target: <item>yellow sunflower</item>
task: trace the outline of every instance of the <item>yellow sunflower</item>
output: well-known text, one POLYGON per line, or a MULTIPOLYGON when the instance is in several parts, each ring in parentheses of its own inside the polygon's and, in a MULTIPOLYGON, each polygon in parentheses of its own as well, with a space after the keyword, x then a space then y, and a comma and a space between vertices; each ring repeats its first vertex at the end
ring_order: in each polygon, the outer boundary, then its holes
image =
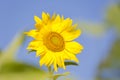
POLYGON ((76 62, 80 62, 79 61, 76 57, 76 54, 80 53, 83 48, 83 46, 78 43, 74 41, 73 40, 79 37, 81 33, 82 32, 78 29, 76 29, 77 25, 78 24, 73 25, 72 22, 73 21, 69 18, 64 19, 63 15, 61 18, 59 15, 53 14, 52 18, 48 13, 43 12, 42 15, 42 19, 38 18, 40 17, 35 16, 34 19, 36 23, 35 24, 36 29, 31 30, 28 32, 26 32, 27 35, 33 37, 34 39, 29 44, 27 48, 29 50, 35 50, 36 52, 36 56, 40 56, 40 66, 44 65, 48 67, 52 65, 53 65, 55 71, 57 71, 57 68, 60 67, 65 69, 65 66, 64 61, 67 60, 71 60, 76 62))

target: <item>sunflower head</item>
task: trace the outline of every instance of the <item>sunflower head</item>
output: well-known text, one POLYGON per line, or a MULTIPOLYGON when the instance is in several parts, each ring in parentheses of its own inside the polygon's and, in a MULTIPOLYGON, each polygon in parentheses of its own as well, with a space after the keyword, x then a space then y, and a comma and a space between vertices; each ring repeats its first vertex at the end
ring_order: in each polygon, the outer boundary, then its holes
POLYGON ((59 15, 53 14, 51 18, 48 13, 43 12, 42 14, 42 18, 40 18, 36 16, 34 17, 35 23, 35 29, 31 30, 25 33, 29 36, 33 38, 33 39, 29 44, 27 48, 28 50, 32 50, 36 51, 36 56, 40 56, 40 66, 45 65, 48 67, 52 65, 53 65, 55 71, 57 71, 57 68, 60 67, 65 69, 65 66, 64 61, 67 60, 71 60, 77 62, 79 62, 77 58, 76 59, 76 54, 80 53, 82 51, 83 47, 82 45, 74 41, 74 39, 78 38, 80 36, 81 32, 81 30, 76 28, 77 26, 75 23, 73 26, 72 22, 73 21, 69 18, 64 19, 63 15, 61 18, 59 15))

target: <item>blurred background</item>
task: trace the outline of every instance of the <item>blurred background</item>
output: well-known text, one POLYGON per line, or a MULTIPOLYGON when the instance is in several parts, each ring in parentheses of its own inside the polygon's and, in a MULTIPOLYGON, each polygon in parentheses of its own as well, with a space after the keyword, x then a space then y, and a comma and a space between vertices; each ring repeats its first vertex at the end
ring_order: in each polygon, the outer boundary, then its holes
POLYGON ((66 16, 65 17, 65 18, 69 17, 72 18, 74 23, 78 23, 79 27, 82 31, 82 32, 81 36, 77 39, 76 40, 84 46, 84 49, 81 54, 77 55, 78 59, 79 57, 80 62, 79 66, 68 66, 66 70, 60 69, 59 70, 60 73, 67 71, 71 72, 70 76, 69 76, 61 80, 67 80, 68 78, 72 78, 69 80, 120 80, 120 0, 53 0, 0 0, 0 80, 48 80, 44 78, 46 76, 45 67, 40 68, 39 65, 39 57, 35 57, 35 53, 27 54, 28 52, 26 48, 28 44, 32 39, 29 38, 24 35, 23 32, 34 28, 34 23, 33 17, 36 15, 40 17, 41 17, 42 10, 51 14, 55 13, 66 16))

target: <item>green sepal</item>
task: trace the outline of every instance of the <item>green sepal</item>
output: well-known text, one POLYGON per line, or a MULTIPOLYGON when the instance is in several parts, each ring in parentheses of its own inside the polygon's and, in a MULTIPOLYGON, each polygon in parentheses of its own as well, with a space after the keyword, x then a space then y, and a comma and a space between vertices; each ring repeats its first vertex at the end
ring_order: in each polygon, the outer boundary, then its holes
POLYGON ((36 50, 30 50, 26 53, 29 54, 32 52, 36 52, 36 50))
POLYGON ((53 80, 57 80, 58 78, 62 76, 66 76, 70 74, 70 72, 66 72, 62 74, 56 74, 53 76, 53 80))
POLYGON ((70 66, 71 65, 78 66, 78 63, 71 61, 66 61, 64 62, 65 66, 70 66))

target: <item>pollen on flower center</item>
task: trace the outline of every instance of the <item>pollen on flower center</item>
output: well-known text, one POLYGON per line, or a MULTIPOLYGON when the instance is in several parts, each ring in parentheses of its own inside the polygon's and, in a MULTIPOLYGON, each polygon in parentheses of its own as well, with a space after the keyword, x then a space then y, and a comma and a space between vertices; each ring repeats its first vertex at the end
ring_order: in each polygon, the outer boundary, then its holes
POLYGON ((63 37, 59 34, 55 32, 50 32, 46 37, 44 40, 44 43, 48 49, 55 52, 59 52, 63 50, 65 45, 63 37))

